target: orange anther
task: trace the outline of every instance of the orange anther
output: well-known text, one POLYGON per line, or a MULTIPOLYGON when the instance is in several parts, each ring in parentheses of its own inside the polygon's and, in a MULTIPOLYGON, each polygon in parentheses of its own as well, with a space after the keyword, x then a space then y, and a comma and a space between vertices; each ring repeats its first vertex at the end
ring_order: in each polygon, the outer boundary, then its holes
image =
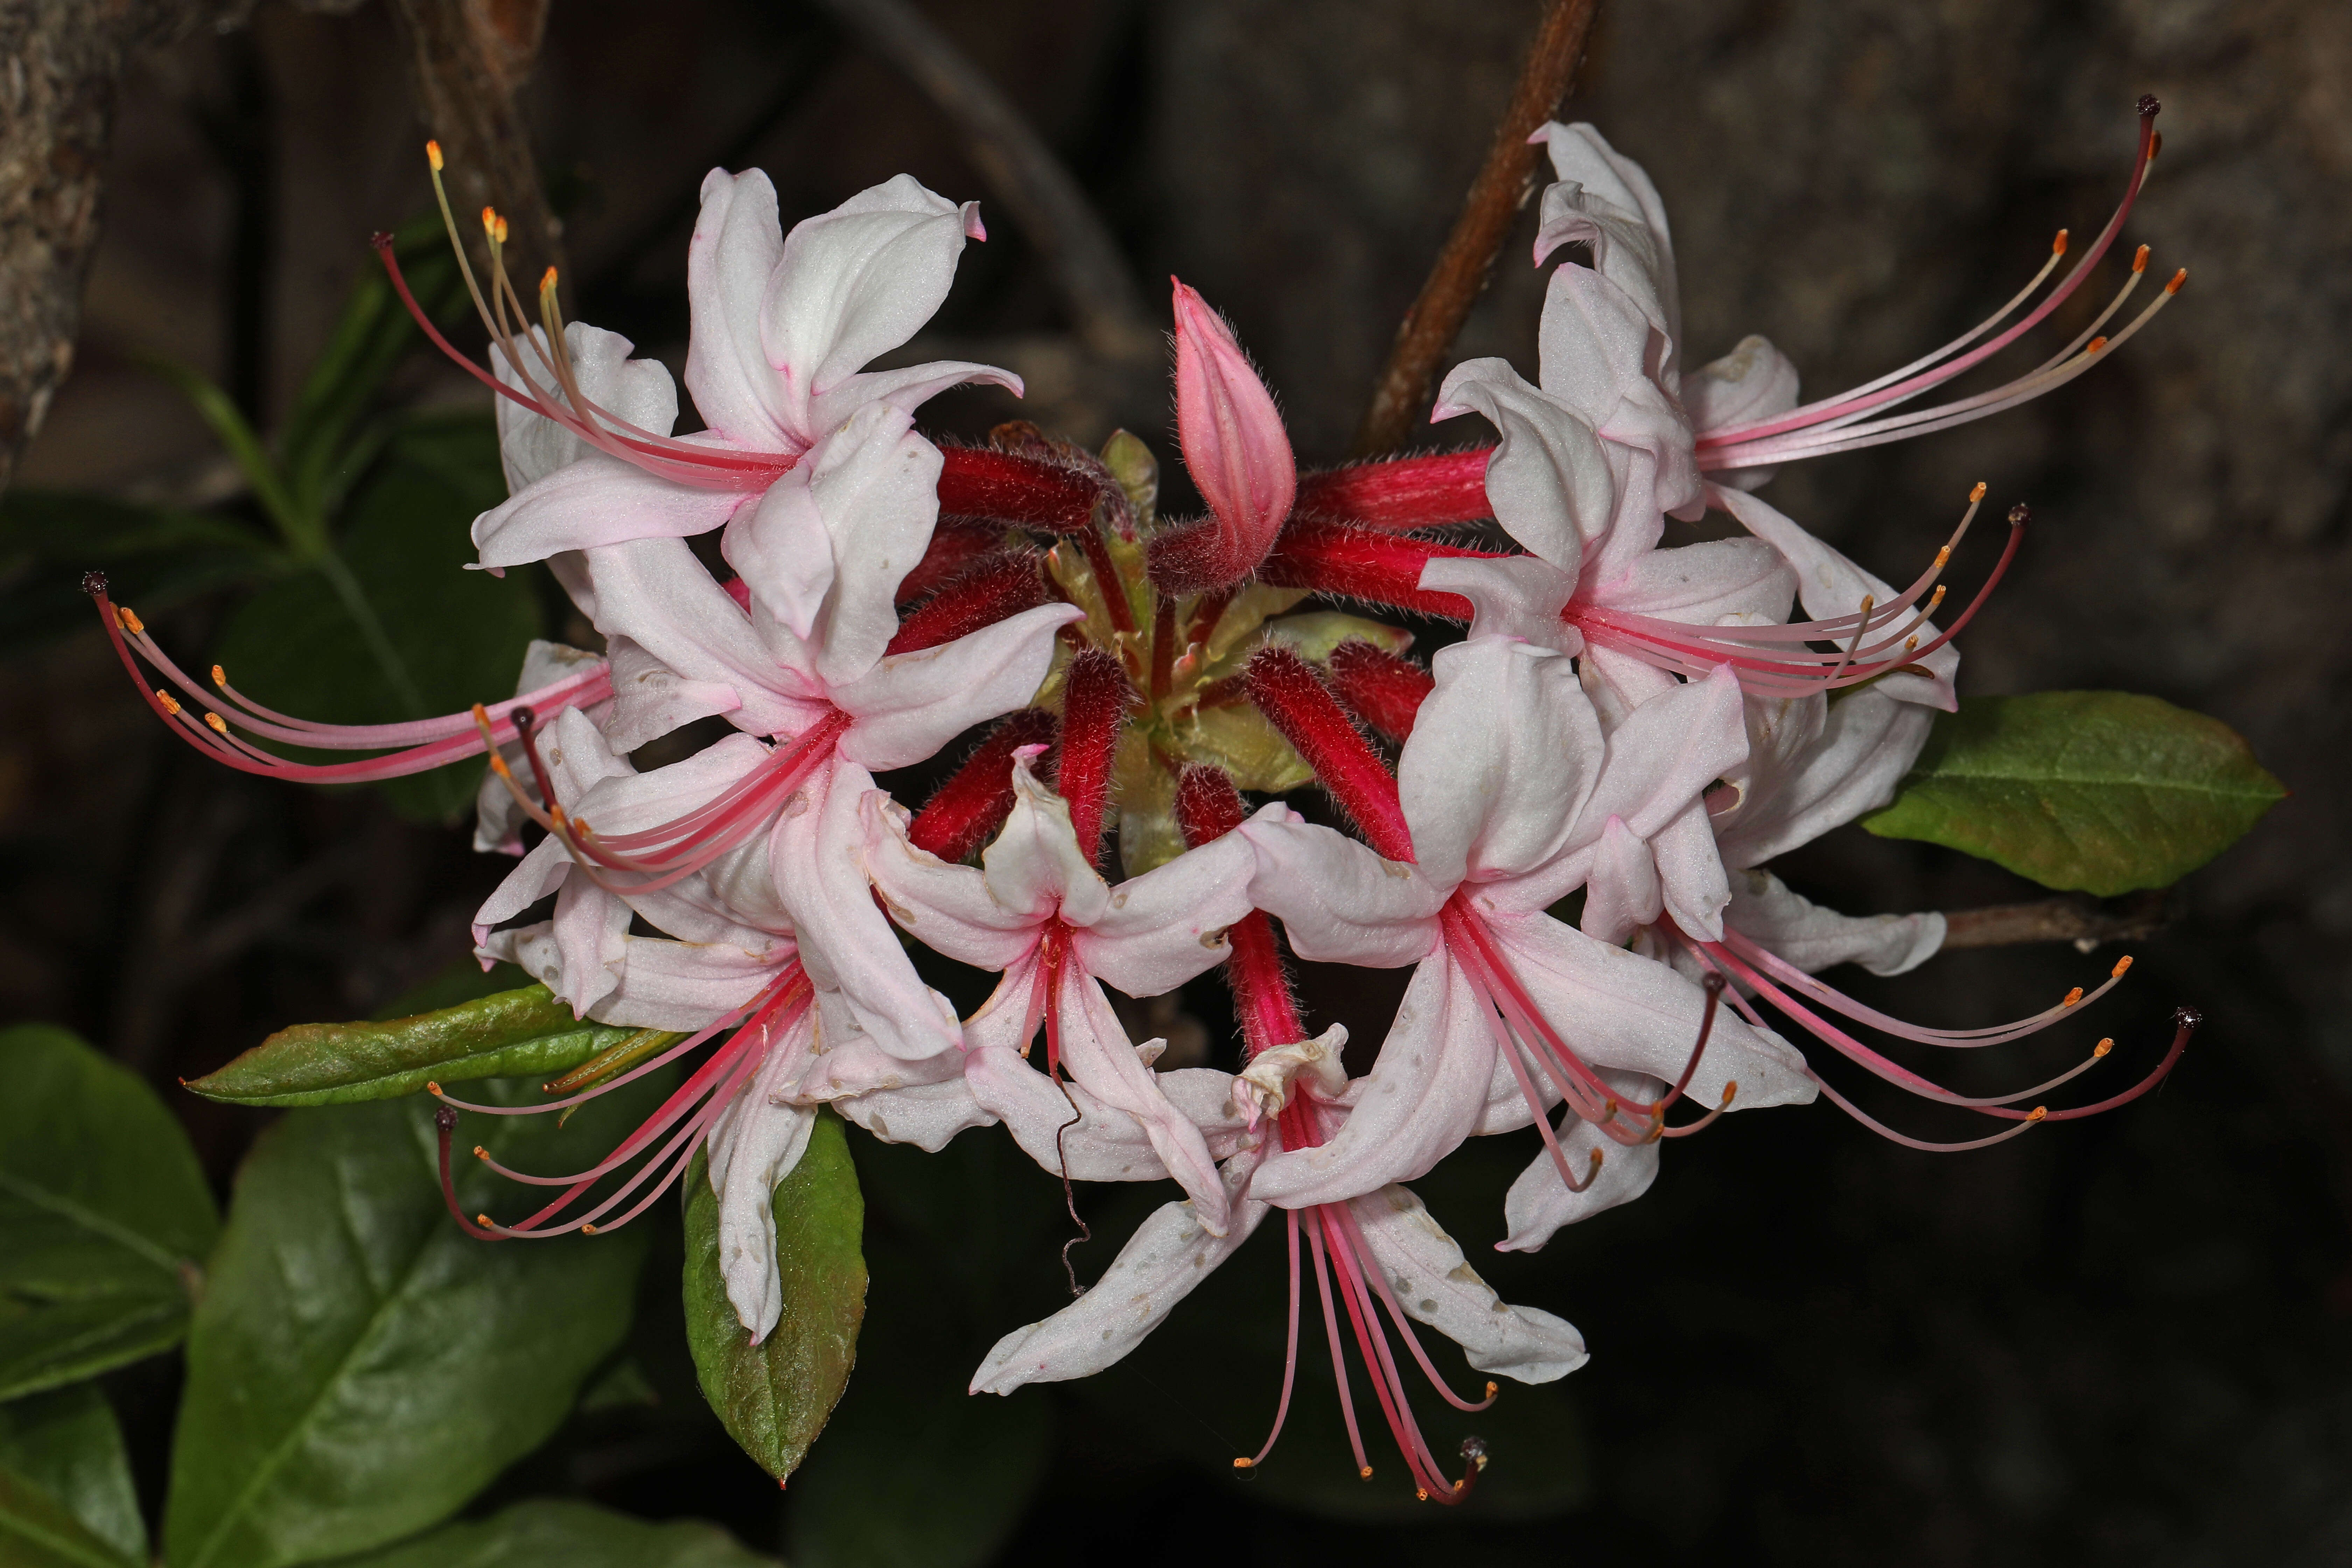
POLYGON ((486 1160, 489 1157, 484 1146, 478 1144, 473 1147, 472 1152, 477 1158, 486 1160))
POLYGON ((123 629, 132 635, 142 635, 144 631, 143 624, 134 612, 127 606, 118 606, 117 612, 118 619, 123 629))
POLYGON ((2039 1122, 2044 1120, 2048 1114, 2046 1106, 2037 1106, 2026 1116, 2025 1121, 2029 1123, 2039 1122))
POLYGON ((2070 1007, 2079 1003, 2084 994, 2084 989, 2078 986, 2072 988, 2062 1002, 2062 1007, 2070 1007))
POLYGON ((544 294, 554 290, 557 285, 558 270, 555 267, 550 265, 543 275, 540 287, 540 291, 544 294))
POLYGON ((477 1224, 483 1229, 494 1229, 498 1228, 485 1211, 477 1215, 477 1224))
POLYGON ((592 1223, 583 1225, 582 1233, 586 1236, 593 1236, 597 1234, 597 1226, 592 1223))
POLYGON ((2100 1040, 2095 1047, 2094 1054, 2095 1058, 2103 1058, 2111 1052, 2115 1044, 2111 1037, 2100 1040))
POLYGON ((494 207, 487 205, 481 210, 481 222, 487 235, 495 238, 499 222, 499 217, 494 207))
POLYGON ((2093 338, 2085 347, 2085 356, 2095 355, 2104 350, 2109 341, 2106 336, 2102 335, 2093 338))
POLYGON ((2067 249, 2069 230, 2063 228, 2057 232, 2053 244, 2053 254, 2063 256, 2067 249))
POLYGON ((207 710, 205 715, 205 720, 207 725, 215 731, 225 736, 227 734, 227 726, 222 717, 215 712, 207 710))
POLYGON ((1969 498, 1971 504, 1980 502, 1988 491, 1988 484, 1983 481, 1979 481, 1973 488, 1969 498))
POLYGON ((1237 1458, 1233 1462, 1234 1468, 1238 1470, 1246 1470, 1253 1468, 1255 1461, 1248 1458, 1237 1458))
POLYGON ((227 685, 224 668, 216 663, 211 667, 211 677, 215 685, 224 688, 227 685))
POLYGON ((2132 966, 2134 960, 2129 954, 2119 959, 2111 972, 2111 979, 2120 979, 2132 966))
POLYGON ((2185 284, 2189 271, 2184 268, 2178 271, 2166 286, 2165 291, 2168 294, 2177 294, 2185 284))
POLYGON ((180 704, 167 692, 161 689, 156 689, 155 695, 169 715, 177 716, 181 710, 180 704))
POLYGON ((2144 273, 2150 255, 2150 247, 2143 243, 2137 250, 2131 269, 2135 275, 2144 273))
POLYGON ((443 1091, 436 1081, 428 1080, 425 1087, 427 1092, 437 1097, 441 1095, 443 1091))
POLYGON ((495 236, 496 242, 502 246, 507 242, 509 232, 508 221, 501 216, 497 222, 495 236))
POLYGON ((1727 1106, 1730 1104, 1736 1095, 1738 1086, 1737 1080, 1730 1080, 1727 1082, 1722 1100, 1722 1104, 1727 1106))
POLYGON ((425 146, 430 166, 435 173, 442 172, 445 165, 442 151, 436 140, 429 140, 425 146))
POLYGON ((1371 1467, 1366 1465, 1360 1469, 1360 1479, 1369 1480, 1372 1476, 1373 1472, 1371 1467))

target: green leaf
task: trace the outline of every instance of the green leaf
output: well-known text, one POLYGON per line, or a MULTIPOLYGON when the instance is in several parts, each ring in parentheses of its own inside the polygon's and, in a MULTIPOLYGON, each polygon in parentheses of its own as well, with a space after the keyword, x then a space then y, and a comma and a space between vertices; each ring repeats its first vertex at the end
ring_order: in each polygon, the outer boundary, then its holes
POLYGON ((252 487, 257 500, 278 527, 284 542, 299 552, 310 552, 320 543, 324 521, 314 512, 305 512, 295 504, 260 438, 226 391, 192 368, 169 360, 153 359, 149 366, 174 386, 210 426, 252 487))
MULTIPOLYGON (((240 689, 264 704, 311 720, 345 723, 388 722, 456 711, 511 694, 527 644, 540 630, 540 610, 525 574, 501 579, 465 568, 477 558, 468 530, 483 505, 484 485, 463 478, 467 471, 498 473, 495 429, 485 417, 443 422, 398 440, 347 510, 338 556, 368 614, 356 617, 343 595, 316 575, 306 574, 268 586, 238 611, 225 630, 216 656, 240 689), (388 657, 377 647, 371 619, 389 648, 388 657)), ((404 815, 452 822, 470 805, 482 772, 476 760, 381 785, 404 815)))
POLYGON ((784 1307, 780 1323, 762 1343, 753 1347, 726 1295, 718 1250, 718 1202, 700 1155, 687 1176, 685 1300, 688 1342, 704 1394, 737 1444, 780 1481, 798 1467, 847 1384, 865 1309, 867 1273, 861 1253, 864 1204, 839 1118, 823 1110, 800 1163, 772 1194, 777 1260, 782 1282, 784 1307))
POLYGON ((260 1106, 312 1106, 383 1100, 420 1092, 428 1080, 453 1083, 493 1078, 552 1076, 562 1072, 639 1033, 633 1028, 582 1023, 541 984, 535 984, 439 1010, 387 1021, 299 1025, 278 1032, 188 1088, 213 1100, 260 1106))
POLYGON ((0 1033, 0 1073, 9 1089, 0 1099, 0 1400, 60 1385, 167 1349, 185 1333, 191 1299, 220 1226, 199 1164, 176 1119, 143 1082, 65 1030, 26 1025, 0 1033))
MULTIPOLYGON (((190 1337, 188 1381, 176 1434, 164 1536, 173 1568, 275 1568, 378 1547, 444 1519, 511 1462, 540 1445, 575 1405, 580 1388, 626 1332, 646 1231, 499 1243, 468 1237, 446 1214, 437 1186, 434 1107, 412 1101, 294 1110, 265 1132, 239 1173, 234 1204, 190 1337)), ((549 1117, 470 1117, 457 1131, 461 1150, 478 1140, 506 1165, 552 1173, 583 1167, 609 1151, 662 1086, 646 1082, 590 1102, 567 1128, 549 1117)), ((462 1207, 513 1213, 547 1191, 519 1186, 469 1158, 455 1174, 462 1207)), ((477 1094, 509 1104, 537 1098, 524 1086, 493 1085, 477 1094)))
MULTIPOLYGON (((137 1563, 147 1556, 147 1542, 120 1429, 111 1408, 93 1383, 86 1383, 0 1405, 0 1564, 43 1561, 25 1542, 43 1530, 47 1511, 33 1505, 26 1513, 28 1490, 39 1495, 95 1542, 104 1562, 137 1563)), ((64 1561, 83 1562, 89 1557, 68 1557, 64 1561)))
POLYGON ((693 1520, 656 1524, 582 1502, 539 1500, 516 1504, 487 1521, 452 1525, 378 1553, 336 1564, 338 1568, 777 1568, 774 1559, 750 1552, 717 1526, 693 1520))
POLYGON ((2209 861, 2250 829, 2286 791, 2254 758, 2245 742, 2221 722, 2147 696, 2083 690, 1965 700, 1958 715, 1943 716, 1893 804, 1862 822, 1875 836, 1934 842, 1994 861, 2046 887, 2108 896, 2168 885, 2209 861))
POLYGON ((106 1541, 94 1533, 53 1496, 4 1467, 0 1467, 0 1568, 136 1568, 106 1541))

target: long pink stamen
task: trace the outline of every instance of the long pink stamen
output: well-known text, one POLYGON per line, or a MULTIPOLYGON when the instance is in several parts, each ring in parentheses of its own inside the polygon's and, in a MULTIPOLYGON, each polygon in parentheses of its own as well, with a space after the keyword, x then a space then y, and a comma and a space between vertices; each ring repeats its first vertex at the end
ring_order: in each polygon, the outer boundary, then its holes
MULTIPOLYGON (((2002 309, 1969 332, 1907 366, 1855 388, 1767 420, 1699 433, 1696 450, 1702 469, 1738 468, 1869 445, 1988 414, 2063 384, 2098 357, 2095 350, 2054 370, 2050 366, 1975 399, 1870 426, 1851 424, 1861 415, 1908 400, 1966 372, 1998 353, 2044 320, 2078 289, 2114 241, 2140 192, 2157 145, 2154 121, 2159 107, 2152 96, 2140 100, 2140 142, 2124 197, 2092 246, 2053 289, 2020 321, 1974 349, 1967 348, 2023 303, 2054 268, 2064 248, 2063 232, 2041 272, 2002 309), (1833 428, 1838 434, 1807 440, 1797 433, 1833 428)), ((2112 342, 2120 342, 2166 302, 2161 298, 2112 342)))

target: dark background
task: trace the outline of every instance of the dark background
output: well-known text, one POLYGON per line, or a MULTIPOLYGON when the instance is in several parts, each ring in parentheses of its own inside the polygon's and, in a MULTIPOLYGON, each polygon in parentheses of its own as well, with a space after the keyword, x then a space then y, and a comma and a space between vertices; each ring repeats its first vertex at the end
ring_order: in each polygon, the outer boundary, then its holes
MULTIPOLYGON (((1278 1239, 1269 1234, 1127 1368, 960 1440, 961 1384, 992 1338, 1055 1303, 1059 1193, 992 1134, 971 1134, 936 1164, 862 1139, 876 1314, 843 1415, 782 1498, 700 1411, 677 1346, 674 1272, 656 1255, 639 1341, 661 1405, 584 1415, 493 1494, 568 1490, 656 1516, 700 1512, 772 1549, 833 1476, 861 1475, 913 1513, 994 1499, 1005 1563, 1366 1560, 2289 1564, 2352 1563, 2352 991, 2339 949, 2352 931, 2342 789, 2352 437, 2352 10, 2311 0, 1656 1, 1605 8, 1571 106, 1653 173, 1674 218, 1694 363, 1759 331, 1795 358, 1812 394, 1875 375, 1972 323, 2039 265, 2053 228, 2095 231, 2127 172, 2137 93, 2161 96, 2166 149, 2124 238, 2193 272, 2181 300, 2114 362, 2045 401, 1954 433, 1786 472, 1769 499, 1889 578, 1908 577, 1980 478, 2042 523, 1965 646, 1964 692, 2115 687, 2153 693, 2225 719, 2294 792, 2248 840, 2192 879, 2097 1027, 2150 1059, 2175 1003, 2201 1005, 2210 1023, 2164 1090, 2116 1114, 1948 1159, 1885 1145, 1825 1106, 1740 1118, 1673 1150, 1653 1193, 1523 1258, 1496 1258, 1501 1188, 1535 1149, 1525 1135, 1468 1151, 1423 1185, 1504 1294, 1575 1321, 1594 1360, 1554 1389, 1506 1391, 1489 1487, 1457 1513, 1399 1506, 1400 1466, 1360 1489, 1311 1370, 1276 1460, 1248 1484, 1225 1467, 1257 1445, 1279 1375, 1278 1239)), ((1303 460, 1339 458, 1392 333, 1475 169, 1538 7, 1415 0, 971 0, 925 8, 1060 150, 1116 233, 1156 310, 1171 269, 1231 314, 1282 400, 1303 460)), ((503 867, 361 795, 305 793, 209 770, 157 732, 94 634, 16 662, 0 693, 0 1016, 69 1023, 167 1087, 296 1020, 362 1016, 447 964, 503 867)), ((202 426, 134 357, 155 351, 205 367, 266 418, 290 395, 376 229, 426 203, 403 49, 380 5, 333 16, 265 4, 248 26, 141 58, 125 81, 79 361, 17 481, 200 502, 236 489, 202 426)), ((682 363, 684 245, 698 177, 716 160, 770 170, 790 224, 901 169, 992 214, 922 353, 995 358, 1032 376, 1031 416, 1088 442, 1126 423, 1173 460, 1160 372, 1089 362, 1029 245, 928 101, 815 12, 715 0, 557 0, 526 106, 567 223, 569 308, 682 363)), ((1844 830, 1797 857, 1790 879, 1848 910, 1975 907, 2033 894, 1991 867, 1844 830)), ((2057 947, 1958 952, 1857 994, 1924 1022, 1965 1026, 2032 1011, 2109 963, 2057 947)), ((1505 353, 1530 372, 1539 286, 1526 214, 1455 355, 1505 353)), ((113 1385, 149 1481, 159 1480, 174 1374, 158 1363, 113 1385)), ((173 1092, 222 1188, 261 1119, 173 1092)), ((1091 1194, 1093 1270, 1155 1193, 1091 1194)), ((965 392, 929 405, 940 428, 976 434, 1011 405, 965 392)), ((1310 976, 1309 1005, 1375 1037, 1372 1003, 1310 976)), ((2081 1050, 2072 1038, 1986 1068, 2004 1083, 2081 1050)), ((463 401, 465 384, 419 363, 408 395, 463 401)), ((1187 998, 1218 1033, 1213 981, 1187 998)))

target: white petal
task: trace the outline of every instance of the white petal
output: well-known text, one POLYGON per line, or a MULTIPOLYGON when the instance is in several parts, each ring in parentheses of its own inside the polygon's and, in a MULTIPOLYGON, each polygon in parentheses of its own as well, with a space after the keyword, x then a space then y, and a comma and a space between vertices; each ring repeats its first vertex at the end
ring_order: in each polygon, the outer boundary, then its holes
MULTIPOLYGON (((1223 960, 1229 951, 1223 932, 1251 911, 1249 888, 1256 869, 1256 853, 1240 834, 1228 834, 1111 889, 1100 915, 1073 933, 1073 948, 1091 973, 1131 996, 1153 996, 1168 992, 1223 960)), ((1273 821, 1287 816, 1275 805, 1273 821)))
POLYGON ((610 677, 615 696, 604 727, 609 742, 617 751, 629 752, 698 719, 730 713, 743 706, 735 686, 722 681, 698 679, 677 674, 629 637, 615 636, 609 642, 610 677))
POLYGON ((705 423, 741 447, 772 451, 798 451, 809 443, 792 426, 801 400, 789 396, 762 350, 760 315, 783 250, 777 198, 767 174, 755 169, 733 175, 713 169, 701 186, 701 209, 689 246, 687 279, 692 323, 684 380, 705 423))
POLYGON ((1468 1265, 1459 1246, 1439 1226, 1418 1197, 1402 1185, 1391 1185, 1349 1205, 1360 1233, 1404 1312, 1460 1343, 1471 1367, 1532 1384, 1553 1381, 1581 1366, 1588 1358, 1582 1338, 1571 1325, 1546 1311, 1507 1305, 1468 1265))
POLYGON ((1855 962, 1875 975, 1893 976, 1915 968, 1940 949, 1946 934, 1947 918, 1939 912, 1853 917, 1816 905, 1790 889, 1767 870, 1742 871, 1725 922, 1801 970, 1811 973, 1844 962, 1855 962))
POLYGON ((1726 617, 1748 616, 1773 623, 1785 622, 1798 587, 1794 572, 1778 552, 1757 539, 1716 540, 1649 552, 1638 562, 1633 571, 1593 597, 1594 604, 1627 613, 1707 626, 1722 625, 1726 617))
POLYGON ((1239 829, 1255 852, 1256 870, 1249 889, 1253 903, 1281 921, 1292 949, 1304 960, 1395 968, 1421 961, 1438 940, 1436 916, 1453 888, 1432 882, 1409 865, 1383 860, 1366 846, 1320 825, 1254 819, 1239 829))
MULTIPOLYGON (((1654 240, 1646 255, 1628 243, 1624 263, 1650 267, 1647 291, 1659 302, 1661 327, 1669 342, 1679 342, 1681 335, 1677 279, 1666 207, 1640 163, 1614 151, 1597 128, 1584 121, 1567 125, 1551 122, 1541 129, 1557 178, 1578 183, 1586 195, 1638 216, 1654 240)), ((1595 253, 1602 270, 1630 285, 1617 257, 1595 253)), ((1670 363, 1661 367, 1664 372, 1676 368, 1670 363)))
POLYGON ((1253 1194, 1288 1208, 1347 1200, 1424 1173, 1463 1142, 1484 1111, 1496 1051, 1485 1005, 1449 954, 1434 953, 1417 969, 1371 1071, 1354 1092, 1354 1105, 1337 1134, 1321 1146, 1279 1153, 1265 1161, 1253 1184, 1253 1194))
MULTIPOLYGON (((1731 353, 1682 376, 1680 397, 1699 437, 1741 425, 1769 421, 1795 408, 1799 400, 1799 374, 1793 363, 1764 337, 1751 334, 1742 339, 1731 353)), ((1717 472, 1710 476, 1713 483, 1750 492, 1770 479, 1778 468, 1769 467, 1717 472)))
MULTIPOLYGON (((667 367, 656 360, 631 360, 632 342, 622 336, 579 321, 566 325, 564 338, 574 382, 585 398, 613 418, 658 437, 670 435, 677 415, 677 391, 667 367)), ((511 494, 588 453, 588 446, 559 424, 502 395, 494 400, 502 462, 511 494)), ((570 407, 570 400, 540 353, 525 352, 522 364, 537 392, 530 393, 499 344, 489 350, 493 370, 503 384, 570 407)), ((542 328, 530 329, 530 342, 543 353, 548 341, 542 328)))
POLYGON ((984 970, 1005 971, 1037 944, 1042 920, 1055 911, 1009 909, 992 896, 983 874, 974 868, 949 863, 911 845, 906 837, 907 813, 877 789, 865 798, 867 872, 898 925, 938 952, 984 970))
POLYGON ((805 1044, 804 1022, 772 1046, 757 1075, 729 1108, 733 1122, 723 1148, 714 1135, 709 1173, 719 1201, 718 1250, 728 1297, 755 1344, 765 1339, 780 1320, 783 1298, 776 1258, 772 1194, 803 1154, 814 1125, 814 1109, 773 1102, 773 1089, 798 1074, 805 1044))
POLYGON ((1238 1177, 1232 1197, 1233 1224, 1222 1237, 1202 1226, 1190 1202, 1164 1205, 1145 1220, 1102 1278, 1076 1302, 1049 1318, 1008 1333, 992 1347, 973 1377, 970 1392, 1005 1394, 1029 1383, 1062 1381, 1093 1374, 1118 1362, 1165 1320, 1173 1308, 1244 1241, 1267 1214, 1267 1205, 1240 1194, 1246 1172, 1238 1177))
POLYGON ((682 680, 730 689, 740 701, 728 715, 739 727, 757 735, 797 734, 822 714, 822 689, 810 674, 780 666, 742 610, 679 539, 641 541, 587 552, 583 560, 596 609, 594 625, 609 637, 625 637, 682 680))
POLYGON ((1585 640, 1580 630, 1562 619, 1561 611, 1576 591, 1574 579, 1535 555, 1503 558, 1435 557, 1425 563, 1417 585, 1425 591, 1453 593, 1468 600, 1472 607, 1471 637, 1517 638, 1571 657, 1584 651, 1585 640))
POLYGON ((1201 1224, 1213 1230, 1223 1230, 1228 1219, 1224 1194, 1202 1132, 1160 1092, 1156 1075, 1143 1063, 1097 983, 1074 963, 1065 967, 1061 978, 1058 1037, 1060 1062, 1070 1079, 1108 1107, 1126 1113, 1139 1122, 1161 1163, 1198 1205, 1201 1224))
POLYGON ((1725 862, 1737 867, 1751 866, 1791 849, 1887 803, 1926 742, 1934 723, 1928 708, 1885 695, 1874 686, 1824 704, 1819 698, 1785 708, 1774 704, 1750 712, 1751 763, 1745 775, 1726 775, 1743 787, 1735 805, 1717 816, 1715 826, 1725 862))
POLYGON ((963 1057, 954 1051, 911 1062, 880 1050, 867 1038, 853 1036, 838 1043, 826 1035, 788 1094, 794 1103, 824 1102, 884 1142, 907 1142, 936 1152, 964 1130, 992 1124, 996 1119, 977 1104, 965 1079, 963 1057))
POLYGON ((748 499, 743 492, 698 489, 674 482, 602 452, 591 452, 541 478, 475 520, 472 531, 481 566, 503 568, 539 561, 563 551, 593 548, 653 538, 684 538, 719 527, 748 499))
POLYGON ((1503 359, 1467 361, 1447 374, 1433 415, 1434 420, 1475 411, 1494 424, 1502 439, 1487 461, 1485 489, 1497 521, 1522 546, 1573 579, 1581 570, 1585 547, 1609 531, 1615 512, 1615 486, 1592 423, 1558 399, 1529 384, 1503 359))
POLYGON ((1610 816, 1596 848, 1579 929, 1597 941, 1621 946, 1636 928, 1655 922, 1664 906, 1656 864, 1646 843, 1629 831, 1621 816, 1610 816))
POLYGON ((1438 887, 1519 876, 1545 866, 1559 854, 1601 768, 1601 726, 1570 659, 1528 643, 1476 637, 1444 649, 1433 660, 1435 686, 1423 703, 1398 764, 1400 795, 1422 874, 1438 887))
MULTIPOLYGON (((1570 1117, 1557 1139, 1570 1169, 1583 1179, 1590 1171, 1590 1155, 1598 1149, 1603 1163, 1580 1192, 1566 1184, 1549 1151, 1541 1151, 1516 1179, 1506 1198, 1507 1239, 1497 1244, 1497 1250, 1531 1252, 1540 1249, 1560 1228, 1642 1196, 1654 1181, 1659 1169, 1660 1142, 1618 1145, 1583 1120, 1570 1117)), ((1669 1086, 1657 1079, 1635 1073, 1603 1072, 1601 1078, 1627 1098, 1654 1102, 1669 1086)))
POLYGON ((1110 890, 1078 844, 1066 803, 1035 780, 1028 757, 1016 755, 1010 772, 1014 801, 1003 828, 982 853, 983 876, 990 897, 1002 909, 1039 921, 1056 914, 1072 924, 1089 924, 1108 908, 1110 890))
POLYGON ((1029 703, 1050 669, 1057 629, 1084 616, 1076 605, 1058 604, 1039 606, 940 647, 886 658, 867 676, 833 691, 834 701, 856 721, 838 743, 841 754, 871 768, 892 769, 926 760, 963 731, 1029 703))

